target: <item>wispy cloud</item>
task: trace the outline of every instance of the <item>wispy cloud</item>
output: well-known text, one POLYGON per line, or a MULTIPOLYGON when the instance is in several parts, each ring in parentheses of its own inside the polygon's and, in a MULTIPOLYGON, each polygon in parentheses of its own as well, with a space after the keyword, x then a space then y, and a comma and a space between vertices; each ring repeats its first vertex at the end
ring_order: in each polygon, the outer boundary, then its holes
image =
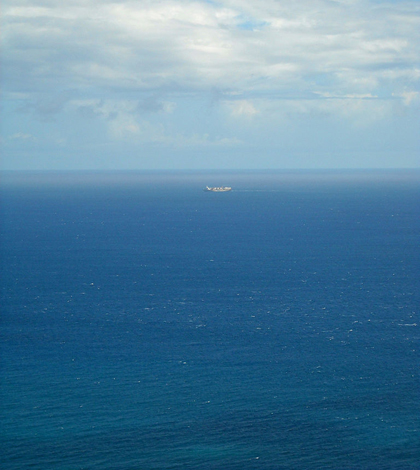
POLYGON ((36 140, 34 136, 30 134, 26 133, 19 132, 9 136, 8 139, 14 141, 32 141, 36 140))
POLYGON ((369 93, 365 94, 336 94, 328 92, 322 92, 314 91, 315 94, 318 95, 323 98, 330 99, 358 99, 356 100, 363 99, 374 99, 379 97, 377 95, 373 95, 369 93))

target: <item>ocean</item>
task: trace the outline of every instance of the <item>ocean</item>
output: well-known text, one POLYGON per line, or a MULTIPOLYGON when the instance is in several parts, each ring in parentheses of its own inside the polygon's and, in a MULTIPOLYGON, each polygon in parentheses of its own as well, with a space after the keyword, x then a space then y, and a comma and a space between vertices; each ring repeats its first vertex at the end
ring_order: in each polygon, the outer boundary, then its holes
POLYGON ((325 171, 229 172, 3 173, 1 195, 1 466, 2 470, 149 469, 299 470, 308 469, 420 469, 419 307, 420 303, 420 171, 325 171), (230 185, 234 190, 224 193, 203 192, 204 186, 230 185))

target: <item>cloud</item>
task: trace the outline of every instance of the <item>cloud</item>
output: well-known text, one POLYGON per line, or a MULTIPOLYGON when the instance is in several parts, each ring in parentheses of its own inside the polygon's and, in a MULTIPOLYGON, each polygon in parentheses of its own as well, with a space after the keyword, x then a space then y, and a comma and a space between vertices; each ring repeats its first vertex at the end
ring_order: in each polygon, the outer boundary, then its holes
POLYGON ((404 91, 399 96, 403 99, 403 103, 407 106, 409 106, 413 103, 419 102, 420 94, 418 91, 404 91))
MULTIPOLYGON (((210 147, 219 146, 228 147, 241 145, 241 141, 234 137, 219 136, 196 132, 178 132, 173 130, 171 125, 168 129, 164 123, 157 120, 152 122, 144 118, 144 108, 136 101, 124 100, 72 100, 69 105, 80 114, 89 118, 95 117, 100 119, 105 123, 108 135, 111 141, 123 141, 140 144, 144 143, 174 147, 210 147)), ((152 108, 151 112, 165 112, 171 114, 174 107, 171 103, 159 103, 152 108)))
MULTIPOLYGON (((144 144, 172 148, 232 147, 261 142, 281 146, 279 131, 268 139, 266 129, 290 129, 289 136, 307 136, 309 127, 324 131, 340 122, 343 134, 359 126, 371 126, 370 140, 380 139, 379 126, 411 132, 410 138, 399 138, 415 148, 413 126, 391 126, 391 119, 415 120, 418 116, 420 85, 420 6, 417 0, 394 1, 370 0, 225 0, 76 0, 69 2, 54 0, 4 0, 2 7, 2 80, 6 136, 17 135, 23 129, 43 142, 54 133, 66 139, 68 145, 93 148, 102 137, 106 146, 129 142, 136 149, 144 144)), ((20 140, 5 138, 9 145, 20 140)))
POLYGON ((112 138, 119 140, 124 140, 128 139, 135 138, 141 135, 144 131, 131 115, 125 114, 126 115, 121 115, 109 122, 108 128, 110 134, 112 138))
POLYGON ((336 94, 328 92, 319 92, 315 91, 313 92, 323 98, 330 99, 349 99, 353 100, 354 99, 358 100, 363 99, 372 99, 379 98, 375 95, 373 95, 369 93, 365 94, 336 94))
POLYGON ((29 94, 28 98, 25 100, 23 105, 19 107, 19 111, 25 113, 34 113, 39 118, 43 120, 52 120, 65 109, 72 96, 72 92, 66 91, 55 94, 53 89, 51 93, 33 94, 29 94))
POLYGON ((195 134, 189 135, 181 134, 177 134, 174 136, 164 136, 157 142, 179 148, 192 147, 235 147, 239 146, 243 144, 243 142, 237 138, 233 137, 233 138, 222 137, 210 138, 209 134, 195 134))
POLYGON ((108 127, 110 135, 114 140, 123 140, 145 144, 151 144, 178 148, 195 147, 229 147, 241 145, 242 143, 238 138, 218 137, 211 138, 209 134, 189 133, 168 133, 162 124, 154 124, 148 121, 141 119, 136 119, 133 115, 125 114, 108 123, 108 127))
POLYGON ((236 101, 225 102, 230 109, 231 115, 235 117, 245 116, 247 117, 251 117, 259 113, 251 102, 246 100, 240 100, 236 101))
POLYGON ((139 101, 137 106, 137 110, 142 113, 163 113, 172 114, 176 107, 176 105, 174 102, 161 100, 158 95, 152 95, 145 98, 139 101))
POLYGON ((117 115, 111 110, 107 110, 105 104, 104 100, 89 100, 83 99, 85 100, 72 100, 71 104, 76 110, 79 115, 86 118, 100 118, 111 119, 117 115))
POLYGON ((288 2, 228 0, 217 3, 198 1, 113 2, 90 0, 65 4, 59 2, 8 0, 3 7, 5 38, 8 52, 5 58, 10 89, 43 90, 51 86, 55 88, 72 86, 83 89, 102 87, 123 90, 208 90, 212 88, 239 90, 246 92, 295 90, 298 95, 312 89, 315 75, 326 74, 340 93, 374 93, 379 86, 395 81, 392 74, 412 74, 418 57, 420 20, 419 8, 414 0, 401 4, 390 3, 309 1, 288 2))
POLYGON ((33 135, 26 133, 19 132, 9 136, 9 140, 27 141, 31 141, 35 140, 35 137, 33 135))

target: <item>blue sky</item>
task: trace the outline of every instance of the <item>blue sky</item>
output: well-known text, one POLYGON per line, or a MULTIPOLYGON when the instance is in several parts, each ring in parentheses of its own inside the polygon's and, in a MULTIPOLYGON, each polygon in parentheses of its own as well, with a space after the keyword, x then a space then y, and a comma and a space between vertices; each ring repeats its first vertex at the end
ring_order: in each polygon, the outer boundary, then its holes
POLYGON ((67 2, 56 0, 4 0, 2 10, 2 78, 1 140, 3 169, 43 170, 112 169, 234 169, 303 168, 420 168, 420 1, 316 0, 223 0, 219 1, 159 0, 78 0, 67 2))

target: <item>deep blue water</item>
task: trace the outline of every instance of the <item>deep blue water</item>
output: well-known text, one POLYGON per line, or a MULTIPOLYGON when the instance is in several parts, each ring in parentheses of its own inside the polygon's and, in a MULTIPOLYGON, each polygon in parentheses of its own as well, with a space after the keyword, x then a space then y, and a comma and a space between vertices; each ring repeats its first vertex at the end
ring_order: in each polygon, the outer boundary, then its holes
POLYGON ((1 210, 2 287, 1 338, 1 468, 5 470, 144 469, 420 469, 419 303, 420 299, 420 172, 398 172, 150 173, 90 174, 3 174, 1 210), (231 193, 207 193, 201 190, 206 185, 233 185, 231 193))

